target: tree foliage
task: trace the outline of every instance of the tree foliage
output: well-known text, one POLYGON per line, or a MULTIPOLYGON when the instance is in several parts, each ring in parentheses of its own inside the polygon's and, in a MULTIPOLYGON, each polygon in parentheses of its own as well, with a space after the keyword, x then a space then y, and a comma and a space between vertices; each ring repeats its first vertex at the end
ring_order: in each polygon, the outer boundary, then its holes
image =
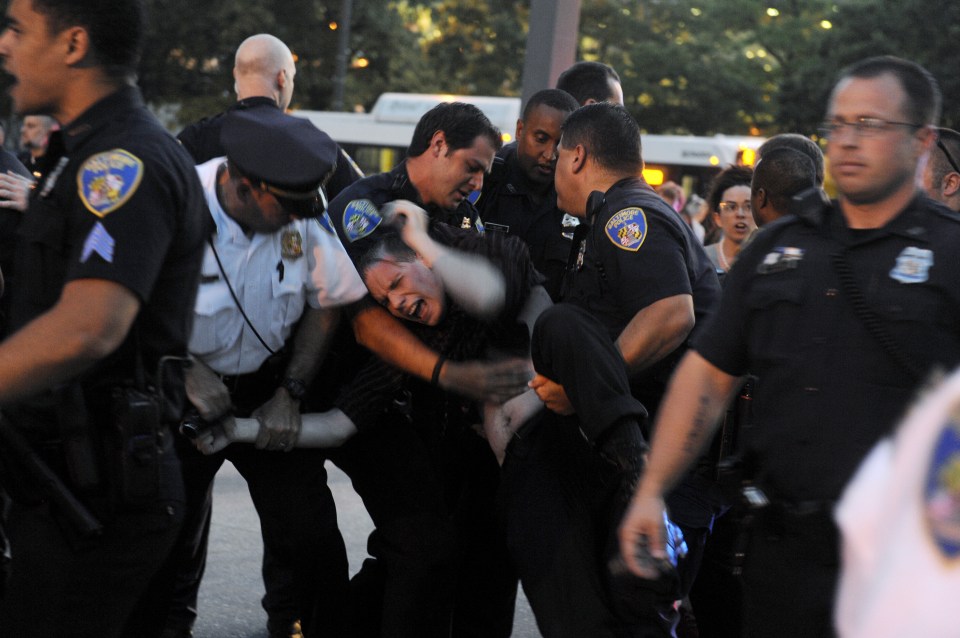
MULTIPOLYGON (((894 54, 918 61, 937 76, 944 94, 943 125, 960 128, 960 74, 956 74, 956 44, 960 39, 960 2, 949 0, 582 0, 577 58, 603 61, 615 67, 622 76, 627 104, 647 133, 755 133, 767 135, 782 131, 815 132, 838 69, 867 55, 894 54)), ((139 81, 148 100, 175 127, 226 107, 234 99, 231 73, 235 48, 248 35, 268 31, 286 41, 299 59, 294 107, 325 110, 332 105, 338 40, 342 30, 342 0, 146 0, 151 19, 139 81)), ((347 57, 345 108, 369 108, 384 91, 460 93, 486 95, 520 95, 530 3, 507 0, 354 0, 347 57)))

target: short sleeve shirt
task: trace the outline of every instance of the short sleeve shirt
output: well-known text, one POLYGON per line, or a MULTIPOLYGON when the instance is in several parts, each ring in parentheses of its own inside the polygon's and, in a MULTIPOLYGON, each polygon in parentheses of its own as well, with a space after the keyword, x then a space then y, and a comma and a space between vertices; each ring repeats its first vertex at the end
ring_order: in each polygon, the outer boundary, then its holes
POLYGON ((196 291, 204 236, 204 204, 197 177, 189 156, 149 113, 135 88, 128 86, 99 101, 53 137, 45 159, 51 166, 33 192, 29 208, 19 229, 17 268, 20 277, 13 293, 12 324, 16 329, 52 308, 67 283, 83 279, 99 279, 117 283, 135 294, 142 305, 133 329, 119 349, 84 376, 97 382, 131 378, 134 342, 138 342, 147 371, 152 373, 162 355, 185 356, 190 327, 190 308, 196 291))
MULTIPOLYGON (((590 211, 592 218, 579 227, 574 237, 574 248, 564 282, 562 301, 577 305, 593 314, 607 329, 612 339, 616 339, 638 312, 662 299, 683 294, 692 294, 697 331, 718 303, 720 291, 716 273, 692 231, 672 208, 638 177, 620 181, 610 188, 596 210, 590 211)), ((636 392, 651 413, 655 411, 670 375, 684 349, 680 348, 632 380, 636 392)))
POLYGON ((890 429, 912 399, 919 383, 867 327, 851 300, 859 294, 894 343, 919 369, 952 368, 960 362, 960 264, 954 257, 960 237, 960 217, 920 195, 883 228, 867 231, 851 231, 836 206, 803 218, 787 217, 764 228, 743 251, 726 277, 724 294, 718 313, 692 345, 709 362, 731 375, 750 373, 759 377, 753 399, 755 428, 749 446, 757 452, 761 479, 776 497, 796 501, 834 499, 868 450, 890 429), (835 257, 842 254, 856 283, 856 292, 839 277, 835 257))
POLYGON ((226 158, 216 158, 197 167, 209 211, 216 228, 212 247, 208 245, 204 255, 200 287, 195 304, 194 328, 190 340, 190 350, 218 373, 232 375, 256 371, 270 354, 252 331, 233 298, 234 293, 260 337, 276 352, 287 342, 307 303, 314 308, 337 307, 357 301, 366 294, 366 288, 326 218, 296 220, 275 233, 246 235, 243 230, 221 207, 216 196, 217 171, 226 158))

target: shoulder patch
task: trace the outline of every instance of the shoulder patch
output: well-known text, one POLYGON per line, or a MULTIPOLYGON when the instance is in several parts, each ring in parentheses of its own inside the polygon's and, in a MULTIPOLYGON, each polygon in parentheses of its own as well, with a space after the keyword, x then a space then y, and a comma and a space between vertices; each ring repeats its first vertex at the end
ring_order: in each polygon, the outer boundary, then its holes
POLYGON ((348 203, 344 210, 342 222, 344 233, 350 242, 354 242, 369 235, 383 222, 378 209, 369 199, 358 199, 348 203))
POLYGON ((638 207, 631 207, 620 210, 610 218, 605 227, 605 231, 610 241, 620 249, 637 252, 644 242, 647 234, 647 222, 644 210, 638 207))
POLYGON ((127 151, 120 149, 113 149, 89 157, 81 166, 77 174, 78 192, 86 208, 95 215, 102 218, 120 208, 133 196, 140 184, 144 173, 144 165, 140 159, 127 151))
POLYGON ((336 236, 333 226, 326 211, 324 211, 321 215, 316 218, 317 224, 324 230, 328 233, 332 235, 336 236))
POLYGON ((929 530, 939 550, 945 558, 954 559, 960 557, 960 426, 955 415, 949 417, 936 440, 924 483, 924 508, 929 530))

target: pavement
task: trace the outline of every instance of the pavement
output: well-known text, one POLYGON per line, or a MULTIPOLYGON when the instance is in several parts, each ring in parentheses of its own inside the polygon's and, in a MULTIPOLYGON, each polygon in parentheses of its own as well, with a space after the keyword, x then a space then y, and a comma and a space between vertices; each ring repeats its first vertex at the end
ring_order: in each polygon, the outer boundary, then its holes
MULTIPOLYGON (((199 617, 194 629, 194 638, 267 638, 265 613, 260 604, 263 588, 260 571, 262 550, 258 518, 249 497, 245 482, 230 462, 226 462, 217 475, 214 490, 214 503, 207 566, 199 596, 199 617)), ((351 574, 358 570, 366 554, 366 539, 373 526, 348 477, 332 464, 327 463, 328 482, 337 505, 339 525, 346 544, 351 574)), ((518 597, 513 638, 541 638, 522 590, 518 597)))

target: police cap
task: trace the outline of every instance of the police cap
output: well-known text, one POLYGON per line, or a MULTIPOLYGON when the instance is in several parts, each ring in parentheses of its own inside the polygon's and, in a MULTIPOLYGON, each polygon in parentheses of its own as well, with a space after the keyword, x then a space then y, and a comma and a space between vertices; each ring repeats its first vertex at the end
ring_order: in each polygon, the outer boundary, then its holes
POLYGON ((317 128, 307 119, 289 115, 277 108, 265 107, 232 111, 225 117, 221 133, 221 141, 226 155, 232 166, 257 186, 273 194, 284 209, 299 217, 313 217, 322 214, 324 206, 319 190, 333 172, 339 155, 337 145, 328 135, 317 128))

